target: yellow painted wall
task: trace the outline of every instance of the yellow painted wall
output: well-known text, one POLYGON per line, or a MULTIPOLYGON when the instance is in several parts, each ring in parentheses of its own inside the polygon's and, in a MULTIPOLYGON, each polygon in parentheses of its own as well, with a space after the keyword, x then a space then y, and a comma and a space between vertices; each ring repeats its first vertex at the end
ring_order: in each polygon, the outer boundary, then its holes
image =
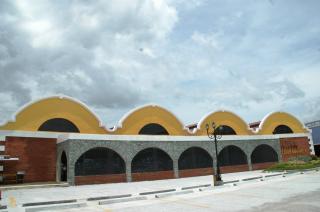
POLYGON ((258 134, 262 135, 267 134, 272 134, 275 128, 280 125, 286 125, 291 128, 294 133, 308 133, 308 131, 299 120, 290 114, 283 112, 276 112, 267 116, 263 122, 261 124, 260 128, 261 128, 258 132, 258 134))
POLYGON ((114 133, 124 135, 138 135, 140 130, 147 124, 154 123, 162 125, 167 131, 171 135, 188 135, 186 130, 183 129, 184 127, 182 123, 169 111, 163 108, 158 106, 149 105, 138 109, 134 111, 130 114, 123 120, 122 127, 117 129, 114 133))
POLYGON ((33 131, 37 131, 42 124, 49 119, 58 118, 63 118, 68 120, 75 124, 80 131, 80 133, 99 134, 138 135, 141 128, 150 123, 155 123, 163 126, 168 131, 169 135, 192 135, 201 136, 206 135, 206 131, 205 124, 214 122, 218 125, 227 125, 233 128, 237 135, 248 135, 259 134, 257 135, 271 134, 277 125, 286 125, 292 129, 294 133, 308 133, 308 131, 298 119, 288 113, 280 112, 273 113, 267 116, 261 124, 260 129, 257 133, 253 133, 245 122, 240 117, 233 113, 228 111, 220 111, 214 112, 205 117, 199 124, 200 128, 193 134, 188 132, 176 116, 169 111, 159 106, 150 105, 135 109, 126 116, 122 121, 121 125, 115 131, 111 132, 100 126, 100 121, 89 109, 80 102, 68 97, 50 97, 32 103, 17 113, 14 121, 9 122, 2 126, 0 126, 0 130, 10 130, 33 131))
POLYGON ((46 121, 50 119, 57 118, 63 118, 68 120, 74 123, 77 127, 81 133, 85 133, 104 134, 108 132, 105 129, 99 126, 99 121, 92 112, 88 111, 88 109, 79 103, 68 98, 53 97, 44 99, 37 101, 26 107, 16 115, 15 120, 4 125, 0 126, 0 130, 10 130, 33 131, 37 131, 42 124, 46 121))
POLYGON ((219 111, 209 114, 207 117, 206 116, 200 124, 199 122, 200 128, 196 133, 196 135, 207 135, 206 128, 206 126, 207 122, 210 126, 210 130, 211 129, 211 123, 215 121, 216 126, 222 125, 226 125, 230 127, 235 131, 237 135, 249 135, 253 134, 251 130, 248 129, 248 125, 238 116, 228 111, 219 111))

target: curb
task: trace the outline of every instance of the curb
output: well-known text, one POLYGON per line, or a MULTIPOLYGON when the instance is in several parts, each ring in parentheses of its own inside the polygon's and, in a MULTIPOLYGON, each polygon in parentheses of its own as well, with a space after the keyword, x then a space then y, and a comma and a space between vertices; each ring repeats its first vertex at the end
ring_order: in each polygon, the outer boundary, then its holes
POLYGON ((70 204, 53 205, 49 206, 38 206, 27 208, 26 207, 25 212, 33 212, 47 210, 52 210, 67 209, 76 208, 85 207, 88 205, 85 203, 72 203, 70 204))
POLYGON ((195 191, 192 190, 187 190, 183 191, 176 192, 161 194, 155 195, 155 198, 161 198, 173 196, 178 195, 180 195, 192 193, 195 191))
POLYGON ((231 181, 225 181, 224 184, 228 184, 237 183, 241 181, 239 180, 233 180, 231 181))
POLYGON ((263 178, 263 176, 257 176, 259 177, 255 177, 245 178, 240 181, 248 181, 252 180, 259 179, 263 178))
POLYGON ((130 197, 133 195, 131 194, 125 194, 123 195, 117 195, 111 196, 107 196, 93 197, 85 199, 88 201, 106 200, 109 199, 114 199, 121 198, 130 197))
POLYGON ((176 191, 176 189, 167 189, 165 190, 160 190, 156 191, 144 192, 138 194, 140 195, 147 195, 152 194, 163 193, 176 191))
POLYGON ((197 188, 208 187, 212 186, 210 185, 212 184, 205 184, 203 185, 192 186, 186 187, 182 187, 181 190, 185 190, 197 188))
POLYGON ((277 173, 279 174, 275 174, 265 175, 265 178, 277 176, 280 176, 284 174, 282 173, 277 173))
POLYGON ((99 205, 103 205, 117 203, 125 202, 136 201, 143 200, 147 200, 147 197, 143 196, 139 197, 140 196, 136 197, 122 198, 117 199, 113 199, 101 201, 99 201, 99 205))
POLYGON ((22 207, 39 206, 44 205, 58 204, 73 203, 77 202, 77 200, 76 199, 73 199, 69 200, 64 200, 52 201, 36 202, 26 203, 22 204, 22 207))

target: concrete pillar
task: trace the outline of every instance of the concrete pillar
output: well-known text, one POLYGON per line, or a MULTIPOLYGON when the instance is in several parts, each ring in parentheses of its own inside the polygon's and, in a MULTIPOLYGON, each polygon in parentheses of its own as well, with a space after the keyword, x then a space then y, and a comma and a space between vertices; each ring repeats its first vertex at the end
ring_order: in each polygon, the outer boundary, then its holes
POLYGON ((61 181, 60 176, 61 178, 61 154, 59 151, 57 155, 56 166, 56 182, 60 182, 61 181))
POLYGON ((131 162, 133 161, 129 160, 131 161, 126 161, 126 174, 127 182, 132 182, 132 177, 131 166, 131 162))
POLYGON ((174 176, 175 178, 179 178, 179 170, 178 163, 178 159, 175 159, 173 162, 173 166, 174 176))
POLYGON ((75 185, 75 164, 72 160, 71 162, 68 162, 67 173, 67 182, 71 185, 75 185))
POLYGON ((251 156, 247 156, 247 161, 249 169, 249 171, 252 171, 253 169, 251 160, 251 156))

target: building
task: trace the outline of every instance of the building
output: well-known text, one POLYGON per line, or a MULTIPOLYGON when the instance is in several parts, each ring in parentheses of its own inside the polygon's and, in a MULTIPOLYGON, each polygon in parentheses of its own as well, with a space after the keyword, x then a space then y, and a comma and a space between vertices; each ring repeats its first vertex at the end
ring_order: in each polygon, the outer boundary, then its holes
POLYGON ((0 159, 2 168, 3 183, 15 182, 16 176, 24 175, 24 182, 68 181, 72 185, 164 179, 205 175, 211 175, 216 169, 215 149, 212 141, 207 137, 206 124, 214 122, 224 128, 221 132, 223 136, 218 145, 218 160, 223 173, 262 169, 266 168, 279 161, 285 161, 292 157, 303 155, 310 155, 309 132, 297 118, 285 112, 275 112, 269 114, 253 129, 242 119, 232 112, 223 110, 214 112, 204 116, 196 125, 185 126, 173 113, 157 105, 146 105, 132 110, 121 119, 116 126, 111 129, 104 127, 98 117, 84 104, 72 98, 65 96, 54 96, 32 102, 22 108, 6 123, 0 126, 0 140, 2 144, 2 155, 0 159))
POLYGON ((314 150, 315 151, 315 155, 320 156, 320 120, 311 122, 305 124, 311 131, 314 150))

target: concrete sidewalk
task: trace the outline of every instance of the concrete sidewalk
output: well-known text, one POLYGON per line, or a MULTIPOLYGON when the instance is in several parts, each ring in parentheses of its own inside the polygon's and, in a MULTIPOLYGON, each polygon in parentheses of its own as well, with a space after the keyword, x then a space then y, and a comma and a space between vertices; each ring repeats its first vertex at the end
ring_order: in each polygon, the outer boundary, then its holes
MULTIPOLYGON (((36 202, 53 201, 73 199, 77 199, 78 200, 102 196, 107 196, 129 194, 135 195, 142 192, 146 192, 158 190, 171 189, 180 189, 183 187, 212 184, 212 176, 199 176, 201 177, 196 177, 173 179, 167 180, 149 181, 125 183, 105 184, 93 185, 75 186, 63 187, 41 188, 10 190, 3 192, 1 203, 3 205, 8 205, 8 199, 14 197, 16 200, 17 205, 21 205, 25 203, 36 202)), ((251 171, 249 172, 242 172, 226 174, 222 174, 222 178, 225 182, 227 181, 242 180, 240 179, 269 175, 271 173, 262 173, 262 171, 251 171)))

